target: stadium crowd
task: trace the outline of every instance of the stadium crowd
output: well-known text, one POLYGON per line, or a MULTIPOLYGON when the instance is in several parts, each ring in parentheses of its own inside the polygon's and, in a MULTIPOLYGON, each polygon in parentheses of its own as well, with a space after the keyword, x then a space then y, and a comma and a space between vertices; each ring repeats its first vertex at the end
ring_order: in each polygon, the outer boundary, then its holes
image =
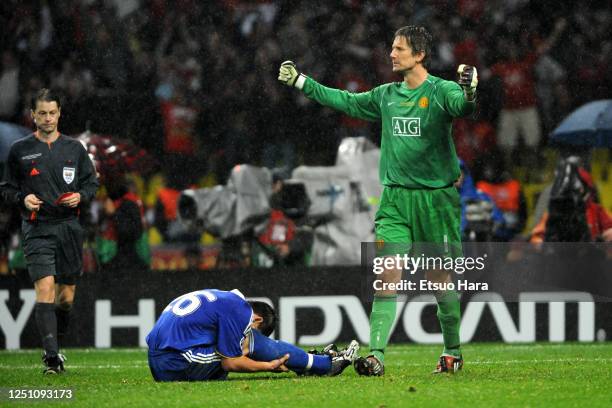
MULTIPOLYGON (((1 65, 0 70, 0 119, 30 127, 29 99, 42 85, 58 88, 66 93, 60 131, 74 135, 88 128, 97 133, 112 134, 130 139, 156 156, 170 187, 180 189, 193 183, 223 184, 235 163, 246 163, 290 169, 298 165, 332 165, 340 139, 347 136, 364 136, 378 143, 378 125, 348 118, 279 86, 275 78, 278 65, 286 58, 296 59, 301 69, 324 84, 358 93, 381 83, 400 80, 390 70, 389 50, 394 30, 408 24, 426 25, 433 35, 435 48, 429 71, 444 78, 454 78, 459 62, 479 67, 479 113, 473 119, 456 121, 454 131, 457 150, 477 181, 491 182, 486 171, 492 160, 513 163, 509 169, 515 179, 541 181, 546 160, 540 160, 549 133, 566 114, 587 101, 609 97, 612 86, 612 40, 607 34, 612 21, 612 10, 606 1, 591 1, 588 8, 576 2, 453 0, 419 1, 248 1, 142 0, 138 6, 121 15, 114 1, 57 0, 6 0, 0 6, 1 65)), ((499 179, 508 169, 501 168, 491 177, 499 179)), ((509 208, 518 213, 520 203, 514 202, 509 208)), ((144 201, 153 209, 157 197, 144 201)))

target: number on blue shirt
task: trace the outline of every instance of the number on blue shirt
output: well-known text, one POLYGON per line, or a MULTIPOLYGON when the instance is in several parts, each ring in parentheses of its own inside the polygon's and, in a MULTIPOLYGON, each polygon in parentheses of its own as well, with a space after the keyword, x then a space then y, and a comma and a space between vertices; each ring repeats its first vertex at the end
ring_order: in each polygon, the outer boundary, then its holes
POLYGON ((201 305, 201 299, 199 295, 203 295, 209 303, 217 300, 216 296, 209 290, 202 290, 189 293, 181 296, 169 304, 164 310, 164 312, 170 311, 174 314, 180 317, 188 315, 196 311, 201 305))

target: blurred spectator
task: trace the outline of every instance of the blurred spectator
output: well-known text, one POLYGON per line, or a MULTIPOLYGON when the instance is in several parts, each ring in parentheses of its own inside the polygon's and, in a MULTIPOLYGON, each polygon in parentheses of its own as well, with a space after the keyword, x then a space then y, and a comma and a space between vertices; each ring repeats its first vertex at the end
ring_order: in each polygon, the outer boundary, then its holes
POLYGON ((62 61, 75 55, 78 55, 78 60, 82 59, 83 55, 79 55, 84 52, 84 43, 85 41, 83 27, 83 21, 85 18, 82 1, 77 0, 61 0, 54 2, 56 6, 51 9, 54 30, 53 35, 53 52, 58 61, 62 61))
POLYGON ((80 107, 88 105, 89 101, 88 99, 92 94, 95 88, 92 72, 86 68, 82 68, 78 62, 76 56, 72 55, 63 60, 60 68, 56 75, 53 76, 51 80, 52 85, 63 92, 66 96, 68 101, 66 112, 62 119, 62 130, 68 134, 77 134, 82 132, 86 129, 88 121, 92 118, 88 117, 88 112, 84 110, 80 107))
MULTIPOLYGON (((469 19, 470 23, 476 23, 482 18, 486 8, 486 0, 457 0, 457 10, 458 14, 467 19, 469 19)), ((466 64, 471 64, 471 62, 467 61, 466 64)))
POLYGON ((34 71, 41 69, 48 64, 55 62, 53 54, 46 52, 51 44, 53 33, 53 24, 51 12, 49 5, 46 1, 38 5, 28 2, 21 2, 13 9, 12 20, 9 24, 9 28, 15 49, 20 56, 20 60, 25 64, 29 65, 28 68, 34 71))
POLYGON ((194 129, 197 118, 197 111, 190 103, 184 90, 178 87, 173 92, 172 98, 166 101, 161 101, 161 111, 164 122, 165 139, 164 148, 164 152, 170 155, 174 155, 178 154, 186 156, 191 156, 195 154, 196 150, 196 137, 194 134, 194 129))
POLYGON ((612 23, 612 10, 609 2, 603 2, 603 4, 586 10, 578 7, 573 10, 573 32, 568 42, 565 67, 569 72, 569 77, 573 79, 568 85, 569 91, 576 105, 582 104, 595 99, 604 99, 610 97, 610 87, 612 83, 612 75, 609 68, 612 63, 612 41, 609 35, 609 29, 612 23), (572 64, 571 60, 581 62, 572 64))
POLYGON ((15 121, 15 117, 17 113, 19 105, 19 93, 20 67, 14 53, 9 50, 2 52, 2 63, 0 77, 0 120, 5 121, 15 121))
POLYGON ((533 167, 537 164, 533 153, 539 146, 541 135, 541 126, 535 89, 534 67, 539 57, 550 50, 567 24, 566 19, 561 19, 556 22, 554 29, 548 38, 535 47, 535 50, 524 53, 519 38, 511 36, 501 37, 498 42, 498 49, 505 49, 508 58, 497 62, 491 66, 490 71, 484 71, 483 80, 490 75, 498 76, 502 79, 504 92, 503 107, 500 113, 498 128, 498 144, 509 159, 518 145, 519 135, 523 138, 525 144, 529 150, 511 158, 528 156, 528 165, 533 167))
MULTIPOLYGON (((8 266, 5 272, 11 271, 15 266, 9 264, 9 255, 11 251, 15 252, 17 242, 19 242, 19 236, 21 220, 18 208, 5 202, 4 200, 0 199, 0 267, 4 267, 8 266)), ((19 249, 22 259, 23 257, 21 249, 20 247, 19 249)), ((25 261, 21 267, 25 268, 25 261)))
POLYGON ((489 196, 476 188, 474 181, 464 161, 460 160, 461 177, 456 183, 461 199, 461 226, 462 240, 470 242, 489 242, 496 238, 496 233, 505 223, 504 217, 502 213, 489 196))
POLYGON ((88 56, 96 83, 99 87, 104 88, 122 89, 127 83, 129 75, 129 65, 131 62, 131 56, 126 44, 122 40, 124 37, 119 26, 115 25, 111 27, 106 26, 103 22, 93 26, 93 33, 90 33, 87 43, 88 56))
POLYGON ((477 41, 478 36, 475 31, 467 26, 459 38, 453 50, 454 62, 448 66, 455 68, 456 65, 454 61, 478 67, 482 66, 481 59, 479 52, 480 47, 477 41))
POLYGON ((511 178, 505 166, 505 161, 502 154, 498 152, 489 154, 487 157, 482 159, 480 171, 481 176, 481 180, 477 182, 476 187, 493 199, 496 206, 502 211, 504 219, 504 226, 500 228, 496 231, 496 236, 503 241, 509 241, 522 231, 525 225, 527 217, 527 211, 525 198, 522 189, 520 181, 511 178))
POLYGON ((535 68, 535 72, 537 80, 536 89, 536 94, 538 98, 541 109, 543 129, 546 134, 553 130, 561 118, 558 112, 563 111, 567 114, 567 110, 562 104, 563 100, 557 92, 559 86, 563 88, 567 87, 565 82, 566 78, 566 70, 554 59, 547 55, 543 55, 536 64, 535 68))
POLYGON ((103 205, 103 214, 101 218, 101 229, 97 244, 98 257, 105 271, 122 274, 147 272, 150 265, 150 250, 148 244, 148 236, 142 201, 132 190, 124 176, 116 175, 115 177, 106 179, 104 184, 107 190, 107 196, 103 205))
POLYGON ((199 234, 188 231, 178 218, 178 201, 182 190, 188 187, 182 178, 182 174, 176 173, 167 174, 165 185, 159 189, 154 209, 154 225, 162 236, 165 243, 175 243, 179 242, 186 243, 197 243, 199 239, 199 234))
MULTIPOLYGON (((339 89, 344 89, 352 93, 357 93, 367 91, 373 87, 363 76, 357 68, 350 60, 342 65, 334 86, 339 89)), ((350 117, 347 115, 339 114, 338 133, 338 142, 345 137, 357 137, 361 136, 370 137, 370 126, 366 121, 350 117)))
POLYGON ((60 72, 52 78, 52 85, 57 88, 65 91, 71 99, 78 99, 83 93, 91 91, 93 87, 93 77, 91 71, 88 69, 81 69, 77 66, 76 57, 69 57, 62 61, 60 72))
POLYGON ((284 215, 282 211, 278 209, 272 209, 266 226, 264 232, 257 237, 257 240, 260 245, 262 250, 258 257, 256 253, 252 256, 255 258, 253 262, 254 266, 262 266, 281 265, 286 266, 285 261, 291 253, 290 245, 295 237, 295 226, 294 222, 284 215))
POLYGON ((475 160, 482 156, 485 156, 494 150, 496 146, 495 130, 491 123, 485 120, 468 120, 460 118, 453 121, 453 129, 455 148, 458 155, 464 160, 468 167, 473 166, 475 160))
MULTIPOLYGON (((34 96, 43 86, 43 82, 41 77, 37 75, 32 75, 27 81, 22 90, 21 95, 21 107, 20 117, 18 121, 20 123, 24 126, 30 128, 34 128, 34 123, 32 118, 30 104, 31 106, 31 101, 34 96)), ((63 123, 62 126, 63 129, 63 123)))

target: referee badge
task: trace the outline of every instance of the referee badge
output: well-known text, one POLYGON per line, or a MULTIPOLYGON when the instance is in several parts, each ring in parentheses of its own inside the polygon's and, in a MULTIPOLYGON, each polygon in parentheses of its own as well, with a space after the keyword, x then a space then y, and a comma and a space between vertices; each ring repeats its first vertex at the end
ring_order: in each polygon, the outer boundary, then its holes
POLYGON ((64 167, 62 172, 64 181, 68 184, 72 183, 74 179, 76 169, 73 167, 64 167))

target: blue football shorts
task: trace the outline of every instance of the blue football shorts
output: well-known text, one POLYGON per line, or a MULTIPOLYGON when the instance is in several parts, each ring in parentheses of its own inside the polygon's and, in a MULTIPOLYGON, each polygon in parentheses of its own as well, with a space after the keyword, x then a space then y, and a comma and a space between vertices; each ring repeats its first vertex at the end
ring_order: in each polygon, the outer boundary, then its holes
POLYGON ((148 355, 149 366, 153 377, 156 381, 166 382, 171 381, 195 381, 224 380, 227 376, 227 372, 222 369, 221 362, 221 357, 214 349, 214 347, 199 347, 184 351, 174 350, 149 350, 148 355))

